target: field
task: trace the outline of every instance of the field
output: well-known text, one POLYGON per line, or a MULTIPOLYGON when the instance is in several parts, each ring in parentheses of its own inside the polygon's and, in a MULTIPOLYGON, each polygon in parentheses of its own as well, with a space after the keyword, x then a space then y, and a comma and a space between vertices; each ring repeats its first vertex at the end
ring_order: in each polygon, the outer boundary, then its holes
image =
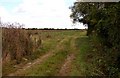
MULTIPOLYGON (((88 77, 93 78, 90 76, 92 76, 104 78, 108 77, 109 78, 120 78, 120 24, 120 2, 112 2, 114 3, 104 2, 100 3, 100 2, 96 3, 92 2, 88 3, 80 2, 74 2, 73 6, 70 6, 69 9, 71 9, 71 14, 69 15, 72 20, 74 28, 75 29, 69 29, 67 28, 63 29, 59 29, 62 27, 62 23, 64 27, 68 25, 66 20, 66 24, 61 22, 63 19, 60 21, 56 20, 60 23, 58 23, 50 19, 49 23, 48 24, 46 18, 44 23, 44 25, 40 22, 40 24, 38 24, 39 22, 35 20, 36 16, 31 20, 31 25, 42 26, 48 26, 53 24, 53 26, 61 25, 60 28, 56 29, 52 28, 45 28, 41 29, 28 27, 28 29, 24 28, 24 24, 16 23, 18 22, 13 23, 7 22, 9 23, 4 23, 0 20, 2 31, 2 33, 0 30, 0 34, 1 38, 0 39, 2 55, 2 75, 5 76, 38 76, 73 76, 71 77, 77 76, 88 77), (75 23, 80 23, 87 27, 87 29, 77 29, 75 23), (32 22, 33 19, 33 24, 32 22)), ((30 9, 30 17, 35 15, 34 14, 30 9)), ((50 15, 54 13, 54 12, 50 13, 48 14, 50 15)), ((29 19, 27 19, 26 24, 29 21, 29 19)), ((21 7, 24 9, 25 6, 21 7)), ((21 14, 19 15, 23 15, 25 14, 21 14)), ((56 19, 58 19, 58 15, 56 19)), ((39 14, 38 12, 37 15, 39 14)), ((67 14, 62 14, 65 15, 67 14)))
MULTIPOLYGON (((38 33, 37 35, 41 37, 41 47, 29 57, 29 59, 26 58, 28 57, 25 57, 26 61, 24 61, 19 64, 15 65, 11 64, 7 64, 6 66, 3 66, 3 75, 14 76, 81 76, 90 75, 90 76, 95 75, 99 75, 103 74, 96 69, 94 64, 92 64, 93 59, 92 47, 89 39, 86 35, 86 30, 25 30, 25 32, 38 33)), ((35 35, 31 36, 34 38, 35 35)), ((38 38, 37 36, 36 38, 38 38)))

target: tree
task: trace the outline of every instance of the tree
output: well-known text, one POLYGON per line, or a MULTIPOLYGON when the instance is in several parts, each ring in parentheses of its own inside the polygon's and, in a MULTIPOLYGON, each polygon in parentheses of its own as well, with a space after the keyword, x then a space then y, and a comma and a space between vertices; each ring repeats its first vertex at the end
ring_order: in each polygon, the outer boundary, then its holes
POLYGON ((77 22, 82 22, 83 24, 87 24, 88 26, 88 28, 87 35, 91 35, 94 30, 95 34, 101 38, 102 38, 103 44, 107 45, 106 46, 108 45, 108 47, 113 47, 115 43, 116 44, 120 42, 119 39, 120 41, 119 37, 120 37, 119 31, 120 29, 119 25, 120 26, 119 22, 120 16, 119 17, 120 13, 120 3, 92 3, 94 2, 86 3, 80 2, 76 2, 75 1, 74 6, 71 7, 72 13, 70 17, 72 18, 74 23, 77 22), (115 41, 113 40, 118 39, 115 41))
MULTIPOLYGON (((106 55, 110 55, 111 53, 111 56, 109 56, 109 60, 112 60, 109 62, 107 62, 108 67, 105 69, 111 69, 110 73, 115 74, 117 69, 118 70, 120 71, 120 61, 119 63, 120 59, 120 2, 116 3, 117 2, 108 2, 110 3, 106 2, 101 3, 99 2, 95 3, 91 2, 87 3, 86 1, 86 3, 80 2, 76 2, 75 1, 74 6, 71 7, 72 13, 70 17, 72 18, 74 23, 77 22, 82 22, 83 24, 87 24, 88 26, 87 35, 90 36, 92 35, 98 37, 99 40, 102 45, 103 52, 101 52, 101 54, 105 54, 106 52, 106 55)), ((105 58, 104 60, 106 60, 105 58)))

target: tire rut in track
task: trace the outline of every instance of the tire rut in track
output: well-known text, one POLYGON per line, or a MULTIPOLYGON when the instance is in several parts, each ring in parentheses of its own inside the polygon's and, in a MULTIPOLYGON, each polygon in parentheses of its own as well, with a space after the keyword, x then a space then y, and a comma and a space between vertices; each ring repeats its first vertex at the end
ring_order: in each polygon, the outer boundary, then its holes
POLYGON ((44 61, 49 57, 53 55, 53 53, 51 52, 48 53, 39 58, 35 60, 31 63, 27 63, 25 66, 20 69, 19 69, 14 73, 9 74, 8 76, 18 76, 24 73, 22 73, 22 72, 30 68, 36 64, 40 64, 44 61))
POLYGON ((67 56, 67 58, 64 63, 59 72, 59 75, 62 76, 68 76, 69 72, 71 72, 71 64, 75 57, 74 54, 71 54, 67 56))
POLYGON ((72 36, 74 37, 70 37, 74 39, 71 40, 70 47, 72 50, 70 50, 71 52, 70 53, 65 60, 59 72, 58 76, 69 76, 70 71, 71 73, 71 68, 72 62, 75 58, 75 52, 74 52, 76 48, 75 47, 75 42, 74 42, 77 37, 72 36))

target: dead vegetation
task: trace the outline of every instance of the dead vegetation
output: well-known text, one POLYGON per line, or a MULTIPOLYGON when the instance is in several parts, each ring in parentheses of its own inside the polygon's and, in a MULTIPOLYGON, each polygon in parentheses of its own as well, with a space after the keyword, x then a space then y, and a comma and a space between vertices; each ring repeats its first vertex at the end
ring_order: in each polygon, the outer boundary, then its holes
POLYGON ((23 30, 22 27, 19 23, 19 26, 18 24, 16 25, 10 24, 6 24, 6 27, 3 27, 2 30, 2 53, 3 51, 2 56, 3 64, 9 63, 10 61, 14 61, 15 64, 19 64, 23 59, 25 56, 30 56, 32 53, 33 52, 38 48, 40 47, 41 43, 40 35, 34 34, 29 33, 31 32, 26 32, 24 28, 23 30))

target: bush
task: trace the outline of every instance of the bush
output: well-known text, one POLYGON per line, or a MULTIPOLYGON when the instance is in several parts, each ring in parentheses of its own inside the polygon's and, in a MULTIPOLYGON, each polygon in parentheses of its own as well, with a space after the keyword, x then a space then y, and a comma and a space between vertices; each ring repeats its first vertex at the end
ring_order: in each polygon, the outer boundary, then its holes
POLYGON ((99 68, 103 69, 103 73, 104 71, 106 75, 118 75, 118 74, 120 70, 120 32, 119 34, 120 30, 120 2, 115 2, 111 3, 107 2, 99 3, 89 2, 91 3, 85 3, 77 2, 73 4, 75 5, 71 7, 72 12, 71 17, 73 20, 73 22, 81 22, 88 25, 87 35, 90 36, 94 36, 91 38, 96 39, 96 38, 98 39, 97 41, 93 43, 98 50, 98 51, 95 52, 98 53, 100 57, 101 62, 98 64, 100 64, 99 68), (83 18, 80 18, 81 17, 83 18), (96 43, 97 42, 99 43, 96 43))

